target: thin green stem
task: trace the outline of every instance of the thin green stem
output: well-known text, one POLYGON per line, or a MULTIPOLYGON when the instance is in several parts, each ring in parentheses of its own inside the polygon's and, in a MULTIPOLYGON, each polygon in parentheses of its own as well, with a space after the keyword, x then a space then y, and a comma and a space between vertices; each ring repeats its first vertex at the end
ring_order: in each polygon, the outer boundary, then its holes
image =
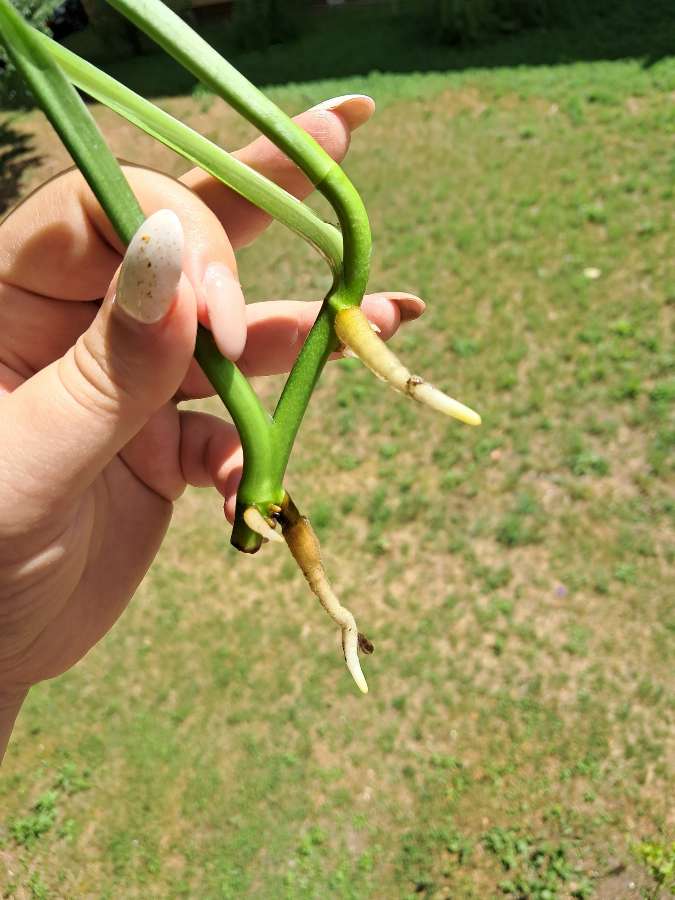
POLYGON ((230 105, 278 146, 318 185, 333 167, 333 160, 311 137, 298 126, 176 14, 160 0, 109 0, 110 4, 150 37, 204 84, 228 101, 230 105))
POLYGON ((27 25, 8 0, 0 0, 0 37, 13 61, 97 197, 120 238, 127 244, 143 222, 144 216, 132 191, 117 162, 110 152, 93 118, 77 93, 56 63, 46 51, 36 32, 27 25))
POLYGON ((288 378, 274 413, 275 428, 273 435, 275 449, 274 466, 274 477, 281 483, 299 427, 314 389, 322 371, 331 354, 337 347, 337 343, 332 324, 334 315, 328 304, 324 303, 320 312, 302 348, 291 373, 288 378))
POLYGON ((345 261, 345 278, 331 290, 288 378, 274 413, 275 428, 275 473, 282 479, 300 425, 313 391, 322 371, 332 352, 338 348, 339 343, 335 336, 333 324, 335 314, 344 307, 360 305, 367 284, 371 244, 370 231, 361 199, 354 187, 336 164, 324 181, 322 187, 336 209, 344 211, 341 223, 346 247, 351 246, 354 250, 345 261))
POLYGON ((282 482, 293 443, 319 375, 336 344, 334 318, 339 309, 360 304, 366 287, 370 257, 370 230, 363 202, 347 177, 322 148, 231 66, 159 0, 109 0, 118 9, 263 132, 304 171, 335 208, 342 231, 342 246, 338 232, 321 221, 303 204, 190 129, 25 24, 6 0, 0 0, 0 19, 9 51, 94 191, 121 238, 127 243, 144 219, 135 197, 86 108, 55 61, 60 63, 74 83, 198 165, 310 241, 330 261, 335 280, 282 393, 273 418, 265 412, 249 383, 234 365, 220 356, 211 334, 200 326, 195 351, 197 359, 229 410, 240 435, 244 453, 244 471, 239 490, 233 542, 242 549, 254 551, 261 541, 243 522, 243 510, 251 504, 265 514, 284 497, 282 482))
POLYGON ((360 304, 367 284, 370 260, 371 242, 368 218, 360 196, 342 170, 315 141, 212 48, 182 20, 159 0, 110 0, 111 4, 132 21, 213 91, 225 99, 248 120, 254 124, 294 161, 309 177, 329 201, 338 215, 343 237, 343 267, 290 374, 274 414, 275 476, 280 487, 293 443, 317 380, 336 343, 333 327, 333 315, 342 307, 360 304))
MULTIPOLYGON (((23 76, 98 199, 122 241, 128 243, 143 222, 145 217, 123 173, 100 133, 96 124, 80 97, 49 53, 44 43, 16 12, 6 0, 0 0, 0 34, 14 63, 23 76)), ((275 494, 268 474, 271 470, 271 419, 261 406, 253 390, 236 366, 221 356, 209 332, 200 327, 197 340, 196 357, 230 412, 240 435, 247 456, 242 489, 245 495, 280 498, 278 490, 275 494)), ((240 539, 250 549, 258 549, 260 538, 246 530, 240 539)))
POLYGON ((221 356, 210 331, 199 325, 196 343, 195 357, 231 414, 241 440, 245 463, 244 472, 239 490, 240 497, 250 504, 266 501, 273 502, 278 493, 270 475, 273 465, 273 453, 271 435, 273 422, 271 417, 264 409, 251 385, 235 365, 221 356), (255 473, 249 465, 250 460, 256 460, 255 473))
POLYGON ((243 512, 249 506, 258 506, 265 515, 270 504, 279 504, 283 498, 283 489, 274 476, 275 449, 272 442, 273 421, 264 409, 250 384, 235 365, 222 357, 210 332, 199 325, 196 339, 195 357, 230 413, 241 440, 243 452, 243 473, 237 492, 237 512, 231 539, 232 544, 244 552, 253 553, 260 548, 262 541, 258 534, 250 530, 243 520, 243 512))
POLYGON ((347 176, 338 165, 334 164, 322 183, 317 186, 334 208, 338 216, 344 242, 343 270, 340 288, 329 295, 331 305, 335 312, 345 306, 360 305, 368 283, 372 245, 370 227, 364 204, 359 194, 347 176))
POLYGON ((312 244, 326 259, 335 274, 340 270, 342 263, 342 238, 340 232, 331 225, 322 221, 301 201, 200 134, 45 35, 35 31, 37 37, 49 51, 73 84, 179 154, 212 175, 312 244))
POLYGON ((370 232, 367 215, 358 194, 333 160, 318 143, 222 57, 177 15, 159 0, 108 0, 111 4, 160 45, 173 57, 216 93, 225 99, 245 118, 253 124, 295 162, 332 204, 338 216, 343 232, 344 258, 342 280, 346 288, 346 296, 356 296, 361 287, 365 290, 370 257, 370 232))

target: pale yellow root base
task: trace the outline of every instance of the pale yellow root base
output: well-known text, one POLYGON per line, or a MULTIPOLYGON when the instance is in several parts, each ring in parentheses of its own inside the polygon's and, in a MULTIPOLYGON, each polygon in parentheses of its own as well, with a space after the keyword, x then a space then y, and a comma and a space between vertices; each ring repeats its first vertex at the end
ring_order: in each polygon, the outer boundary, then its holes
POLYGON ((445 394, 418 376, 412 375, 398 358, 373 331, 367 318, 359 307, 350 307, 337 313, 335 320, 335 330, 340 341, 360 359, 375 375, 389 383, 396 390, 409 396, 418 402, 472 426, 481 425, 481 417, 475 411, 445 394))
POLYGON ((273 542, 284 543, 283 537, 271 527, 259 511, 254 507, 249 507, 244 511, 243 518, 250 529, 258 534, 265 539, 273 542))

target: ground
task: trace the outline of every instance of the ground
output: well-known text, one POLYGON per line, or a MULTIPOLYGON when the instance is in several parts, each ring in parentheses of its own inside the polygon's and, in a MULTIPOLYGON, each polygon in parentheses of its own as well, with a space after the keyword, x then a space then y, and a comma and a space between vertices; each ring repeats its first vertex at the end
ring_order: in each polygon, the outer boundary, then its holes
MULTIPOLYGON (((483 413, 484 425, 475 431, 435 417, 385 389, 354 360, 333 364, 317 390, 289 469, 288 487, 317 524, 334 584, 377 647, 364 664, 372 693, 359 697, 341 661, 334 628, 309 593, 282 546, 248 559, 231 550, 217 495, 192 490, 178 503, 170 535, 132 606, 106 640, 74 672, 33 690, 18 723, 0 783, 0 882, 6 897, 493 898, 666 898, 673 879, 673 520, 673 202, 675 67, 667 58, 647 69, 635 60, 421 75, 381 75, 275 88, 272 95, 290 111, 354 89, 373 93, 380 107, 376 118, 356 136, 347 167, 370 211, 375 240, 372 287, 415 290, 429 302, 428 313, 394 341, 410 365, 483 413)), ((310 252, 276 225, 258 245, 240 255, 241 277, 248 299, 320 297, 327 277, 310 252)), ((250 134, 216 99, 201 94, 165 100, 166 107, 230 148, 250 134)), ((7 121, 6 128, 35 138, 28 152, 42 158, 23 173, 22 195, 67 161, 37 114, 7 121)), ((179 174, 185 165, 96 108, 95 113, 118 155, 179 174)), ((271 403, 281 382, 271 379, 257 386, 271 403)))

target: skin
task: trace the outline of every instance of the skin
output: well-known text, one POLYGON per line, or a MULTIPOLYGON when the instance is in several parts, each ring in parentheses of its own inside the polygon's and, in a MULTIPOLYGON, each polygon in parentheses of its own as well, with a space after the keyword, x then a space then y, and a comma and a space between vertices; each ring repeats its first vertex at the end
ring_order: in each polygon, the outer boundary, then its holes
MULTIPOLYGON (((320 304, 277 301, 246 306, 236 275, 235 250, 253 241, 269 224, 268 217, 198 169, 187 173, 180 182, 144 168, 126 167, 126 173, 146 215, 167 207, 178 215, 184 234, 183 272, 167 313, 160 322, 148 325, 133 320, 113 301, 122 248, 93 196, 77 171, 64 172, 28 198, 0 224, 0 549, 0 758, 23 700, 32 685, 65 672, 102 638, 122 613, 152 563, 169 525, 174 504, 188 485, 216 488, 223 495, 226 516, 232 520, 241 466, 240 444, 233 426, 213 416, 178 409, 178 399, 211 395, 211 388, 192 358, 197 320, 211 327, 221 351, 252 376, 288 371, 316 315, 320 304), (211 263, 223 264, 234 277, 221 279, 219 291, 206 291, 201 282, 211 263)), ((352 131, 369 119, 374 107, 371 99, 357 96, 305 112, 298 120, 338 161, 345 156, 352 131)), ((312 186, 267 140, 259 139, 239 152, 239 157, 298 196, 307 196, 312 186)), ((425 304, 408 294, 386 293, 368 296, 362 308, 387 338, 402 321, 420 316, 425 304)))

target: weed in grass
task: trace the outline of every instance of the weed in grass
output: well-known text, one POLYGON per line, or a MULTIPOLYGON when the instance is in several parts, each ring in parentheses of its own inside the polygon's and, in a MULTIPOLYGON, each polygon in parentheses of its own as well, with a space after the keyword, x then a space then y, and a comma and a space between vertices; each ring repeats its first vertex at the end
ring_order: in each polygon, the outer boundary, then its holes
POLYGON ((570 456, 568 464, 572 473, 577 476, 585 476, 592 475, 600 477, 606 476, 609 472, 609 464, 607 460, 599 454, 590 450, 580 449, 570 456))
POLYGON ((58 794, 54 791, 48 791, 38 798, 30 813, 23 817, 15 819, 10 822, 9 830, 12 837, 17 844, 21 846, 31 847, 38 839, 52 828, 56 820, 57 814, 56 803, 58 794))
POLYGON ((535 501, 530 507, 530 500, 526 497, 518 501, 512 511, 502 518, 496 530, 496 538, 499 543, 507 547, 525 546, 541 541, 543 536, 542 532, 544 520, 535 501))
POLYGON ((319 534, 320 537, 328 531, 335 521, 335 512, 334 507, 331 501, 326 499, 320 499, 311 506, 309 515, 313 525, 319 534))
POLYGON ((75 763, 69 762, 63 765, 59 771, 54 785, 55 789, 60 790, 69 795, 75 794, 87 790, 91 787, 91 770, 85 769, 80 772, 75 763))
POLYGON ((592 897, 594 892, 592 882, 581 874, 580 869, 572 864, 569 859, 571 848, 568 842, 539 841, 528 835, 524 835, 515 830, 495 827, 483 835, 482 842, 486 850, 497 858, 503 868, 510 874, 498 884, 502 894, 535 900, 555 900, 564 889, 566 895, 581 900, 592 897))
POLYGON ((465 338, 457 337, 452 339, 451 348, 456 355, 461 358, 466 358, 474 356, 479 352, 480 348, 478 341, 470 338, 465 338))
POLYGON ((28 882, 28 886, 32 900, 48 900, 49 896, 49 890, 43 882, 39 873, 33 872, 30 877, 28 882))
POLYGON ((675 842, 667 843, 645 841, 637 845, 633 849, 636 857, 648 871, 657 884, 671 894, 675 894, 675 842))

